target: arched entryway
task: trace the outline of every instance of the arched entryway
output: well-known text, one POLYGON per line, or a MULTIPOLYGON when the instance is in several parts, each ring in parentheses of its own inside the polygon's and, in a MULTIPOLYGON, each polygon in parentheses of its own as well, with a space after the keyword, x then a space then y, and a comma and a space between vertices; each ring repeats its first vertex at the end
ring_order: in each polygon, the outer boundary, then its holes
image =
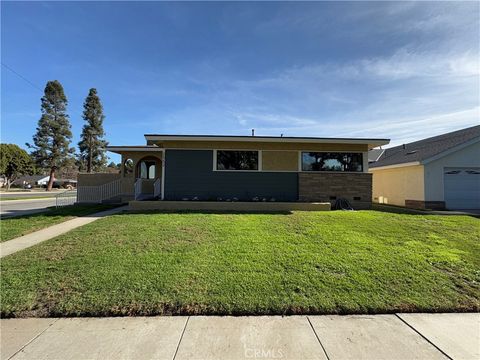
POLYGON ((156 199, 161 198, 161 189, 162 167, 162 160, 154 156, 145 156, 137 161, 135 169, 135 175, 136 179, 135 186, 135 199, 139 200, 156 199))

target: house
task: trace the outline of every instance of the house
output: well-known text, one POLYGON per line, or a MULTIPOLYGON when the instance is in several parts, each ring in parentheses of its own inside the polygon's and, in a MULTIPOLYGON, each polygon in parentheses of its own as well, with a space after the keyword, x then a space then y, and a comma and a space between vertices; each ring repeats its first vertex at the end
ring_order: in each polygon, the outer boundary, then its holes
POLYGON ((48 182, 49 176, 39 175, 26 175, 28 176, 24 176, 20 177, 14 181, 12 183, 13 186, 19 186, 23 187, 27 185, 29 185, 33 186, 47 184, 48 182))
POLYGON ((375 202, 392 204, 411 208, 428 209, 480 209, 480 125, 464 129, 387 149, 374 151, 369 154, 370 162, 370 171, 373 175, 373 196, 375 202))
POLYGON ((79 201, 91 201, 100 200, 95 188, 102 187, 103 197, 121 197, 122 201, 155 199, 175 201, 184 200, 219 201, 320 202, 333 202, 338 198, 345 198, 356 208, 367 208, 371 207, 372 191, 371 175, 368 171, 368 150, 389 143, 387 139, 332 138, 249 136, 180 135, 145 134, 146 146, 109 146, 107 150, 122 155, 120 174, 79 174, 78 181, 79 201))

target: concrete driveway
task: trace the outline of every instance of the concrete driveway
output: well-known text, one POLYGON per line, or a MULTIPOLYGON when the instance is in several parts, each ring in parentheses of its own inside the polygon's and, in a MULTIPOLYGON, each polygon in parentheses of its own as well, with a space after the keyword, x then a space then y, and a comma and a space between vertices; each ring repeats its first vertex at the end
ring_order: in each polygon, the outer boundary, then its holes
POLYGON ((348 359, 399 359, 480 359, 480 314, 392 314, 387 315, 329 316, 293 316, 225 317, 212 316, 170 317, 65 318, 61 319, 1 319, 1 359, 175 359, 318 359, 325 360, 348 359))

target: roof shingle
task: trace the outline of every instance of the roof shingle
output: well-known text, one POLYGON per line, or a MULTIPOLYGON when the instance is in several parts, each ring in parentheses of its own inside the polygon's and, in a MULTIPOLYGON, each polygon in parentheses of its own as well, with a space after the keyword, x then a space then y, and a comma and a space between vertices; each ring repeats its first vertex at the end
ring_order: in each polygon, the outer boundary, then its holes
POLYGON ((480 138, 480 125, 479 125, 429 138, 406 144, 386 149, 379 159, 368 166, 371 168, 405 163, 414 162, 419 162, 428 159, 445 151, 472 140, 476 138, 480 138))

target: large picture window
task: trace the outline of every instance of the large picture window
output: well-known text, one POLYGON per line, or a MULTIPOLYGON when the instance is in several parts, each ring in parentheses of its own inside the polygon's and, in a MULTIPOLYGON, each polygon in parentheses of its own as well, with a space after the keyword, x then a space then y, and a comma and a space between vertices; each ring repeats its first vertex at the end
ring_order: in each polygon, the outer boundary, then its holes
POLYGON ((216 170, 258 170, 258 159, 259 161, 258 151, 245 151, 217 150, 216 155, 217 160, 216 165, 216 170))
POLYGON ((363 153, 350 153, 328 152, 302 152, 302 171, 334 171, 357 172, 363 172, 363 153))

